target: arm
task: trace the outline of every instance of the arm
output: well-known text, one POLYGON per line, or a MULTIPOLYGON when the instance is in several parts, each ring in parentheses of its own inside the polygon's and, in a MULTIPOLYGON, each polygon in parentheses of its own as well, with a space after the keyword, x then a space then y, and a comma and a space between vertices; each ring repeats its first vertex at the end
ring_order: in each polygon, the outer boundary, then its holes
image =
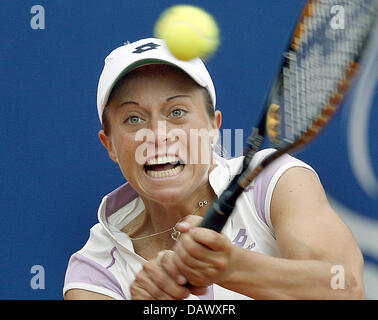
POLYGON ((118 300, 126 299, 119 282, 111 271, 91 258, 81 252, 77 252, 70 257, 70 258, 66 272, 63 290, 64 298, 68 300, 77 300, 107 299, 112 298, 118 300))
POLYGON ((271 218, 276 234, 276 238, 283 257, 279 258, 272 257, 233 246, 230 252, 226 251, 229 246, 221 235, 215 235, 213 231, 200 228, 193 228, 180 243, 174 263, 176 270, 167 262, 167 267, 173 275, 180 271, 190 282, 195 281, 196 285, 208 284, 212 281, 226 288, 257 299, 355 299, 364 298, 364 292, 362 276, 363 266, 363 261, 361 253, 350 231, 328 204, 324 190, 315 174, 308 169, 296 167, 290 169, 282 175, 276 186, 271 203, 271 218), (210 257, 213 253, 206 246, 218 252, 223 252, 222 262, 217 265, 210 266, 210 258, 202 268, 202 274, 191 270, 185 266, 194 264, 193 255, 197 260, 202 256, 210 257), (336 275, 330 270, 337 265, 343 266, 345 289, 333 289, 332 280, 336 275), (204 250, 208 250, 207 254, 197 252, 202 248, 195 244, 201 244, 204 250), (219 248, 212 247, 217 241, 219 248), (223 250, 219 247, 224 243, 223 250))
POLYGON ((277 241, 284 259, 279 261, 284 272, 281 271, 282 277, 280 281, 276 280, 276 284, 281 284, 284 291, 290 298, 311 299, 317 298, 324 299, 350 299, 364 298, 364 289, 362 276, 363 270, 363 257, 351 232, 329 205, 325 192, 319 180, 313 172, 307 169, 295 167, 288 170, 279 180, 273 195, 271 206, 271 220, 276 232, 277 241), (338 265, 344 269, 344 289, 334 289, 331 281, 335 275, 330 269, 338 265), (292 276, 295 280, 294 284, 285 283, 285 276, 292 276), (295 276, 291 272, 295 270, 295 276))
MULTIPOLYGON (((145 263, 142 270, 136 275, 136 278, 130 286, 130 291, 132 300, 160 300, 183 299, 187 297, 190 293, 190 289, 184 286, 186 280, 180 285, 177 284, 175 280, 171 279, 159 265, 156 261, 156 258, 145 263)), ((115 299, 107 295, 98 293, 88 290, 74 288, 67 291, 64 296, 64 300, 113 300, 115 299)), ((197 290, 199 294, 203 294, 206 289, 196 288, 191 289, 195 295, 197 290)))
POLYGON ((67 291, 64 297, 65 300, 114 300, 113 298, 105 295, 85 290, 79 289, 72 289, 67 291))

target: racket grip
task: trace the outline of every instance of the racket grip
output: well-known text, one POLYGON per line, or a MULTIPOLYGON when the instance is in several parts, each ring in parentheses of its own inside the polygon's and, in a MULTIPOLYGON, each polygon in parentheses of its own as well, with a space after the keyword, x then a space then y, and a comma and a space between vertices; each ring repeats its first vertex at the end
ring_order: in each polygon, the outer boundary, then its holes
POLYGON ((222 201, 222 197, 215 200, 210 208, 204 217, 204 218, 199 226, 213 230, 220 233, 232 212, 235 206, 235 202, 229 205, 226 201, 222 201))

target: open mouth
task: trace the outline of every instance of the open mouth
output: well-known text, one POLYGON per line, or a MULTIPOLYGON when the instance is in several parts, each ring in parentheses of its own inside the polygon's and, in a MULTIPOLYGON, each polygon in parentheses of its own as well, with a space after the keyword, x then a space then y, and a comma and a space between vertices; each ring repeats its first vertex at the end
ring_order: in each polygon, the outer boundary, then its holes
POLYGON ((153 178, 169 177, 177 175, 183 171, 185 165, 183 161, 181 161, 178 157, 174 156, 162 156, 148 160, 144 166, 144 169, 147 175, 153 178))

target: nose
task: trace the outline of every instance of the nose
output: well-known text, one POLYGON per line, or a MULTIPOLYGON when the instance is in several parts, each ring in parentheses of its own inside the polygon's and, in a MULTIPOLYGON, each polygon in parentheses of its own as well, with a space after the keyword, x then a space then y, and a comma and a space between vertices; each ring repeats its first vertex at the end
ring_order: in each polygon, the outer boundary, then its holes
POLYGON ((148 159, 150 159, 159 155, 167 155, 167 134, 166 125, 165 121, 155 120, 157 121, 149 121, 147 126, 136 132, 135 139, 136 141, 140 141, 141 143, 138 147, 135 153, 135 157, 138 164, 144 165, 148 159))
MULTIPOLYGON (((154 144, 155 147, 158 151, 162 151, 166 150, 168 138, 167 126, 167 122, 164 120, 158 119, 150 122, 150 128, 149 128, 152 132, 153 134, 151 138, 153 138, 148 141, 149 144, 154 144)), ((160 152, 157 153, 160 154, 160 152)))
POLYGON ((152 121, 150 123, 150 129, 152 133, 151 139, 148 140, 148 143, 151 149, 154 148, 155 150, 155 155, 178 154, 184 162, 187 157, 186 153, 186 144, 188 138, 185 131, 180 128, 173 125, 168 121, 159 119, 160 120, 152 121))

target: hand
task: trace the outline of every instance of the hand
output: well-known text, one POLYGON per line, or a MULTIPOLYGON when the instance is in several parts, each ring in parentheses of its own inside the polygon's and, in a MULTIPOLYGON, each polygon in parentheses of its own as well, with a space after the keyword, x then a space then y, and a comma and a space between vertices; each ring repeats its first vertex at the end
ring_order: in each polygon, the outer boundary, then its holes
POLYGON ((233 246, 230 240, 225 236, 212 230, 196 227, 202 218, 195 216, 188 216, 185 220, 177 225, 176 229, 181 232, 180 237, 174 247, 175 254, 172 255, 172 259, 162 259, 162 265, 165 270, 171 277, 177 281, 181 278, 185 278, 191 285, 199 287, 206 287, 214 283, 220 283, 226 280, 227 276, 232 270, 233 265, 232 260, 233 246))
POLYGON ((172 299, 180 300, 185 298, 190 295, 190 290, 184 285, 186 281, 181 285, 171 278, 167 272, 157 263, 157 259, 153 259, 145 263, 142 270, 136 275, 136 278, 130 287, 131 296, 133 300, 174 300, 172 299))

